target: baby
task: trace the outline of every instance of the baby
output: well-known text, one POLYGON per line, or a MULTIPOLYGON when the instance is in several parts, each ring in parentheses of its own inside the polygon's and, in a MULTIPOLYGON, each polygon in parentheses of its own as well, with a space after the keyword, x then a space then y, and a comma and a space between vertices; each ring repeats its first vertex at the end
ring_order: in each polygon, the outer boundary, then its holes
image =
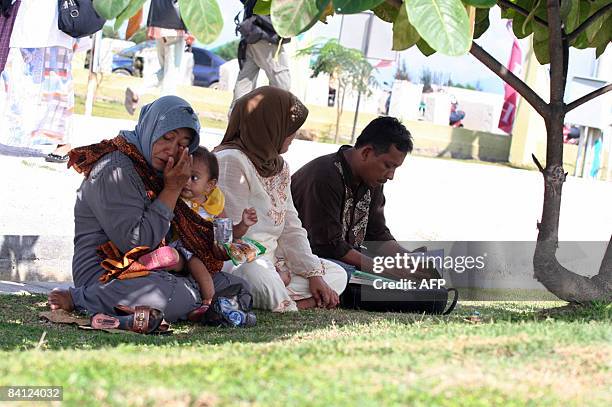
MULTIPOLYGON (((198 147, 193 156, 191 177, 181 192, 181 197, 190 208, 204 218, 212 221, 216 217, 226 217, 224 210, 224 196, 217 184, 219 168, 216 156, 204 147, 198 147)), ((202 306, 191 312, 187 317, 192 321, 200 321, 210 306, 215 293, 212 278, 203 262, 182 246, 180 240, 176 240, 169 245, 154 251, 138 259, 141 264, 147 265, 149 270, 160 268, 172 271, 183 271, 186 267, 198 284, 202 299, 202 306)), ((248 208, 243 211, 241 222, 233 226, 233 238, 240 238, 248 231, 249 227, 257 223, 257 215, 254 208, 248 208)))

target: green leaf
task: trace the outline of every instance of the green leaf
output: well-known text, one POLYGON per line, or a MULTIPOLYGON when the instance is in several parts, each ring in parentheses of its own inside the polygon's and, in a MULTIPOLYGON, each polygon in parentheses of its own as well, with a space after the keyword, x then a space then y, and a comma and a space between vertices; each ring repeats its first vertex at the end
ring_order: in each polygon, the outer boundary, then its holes
POLYGON ((548 30, 538 24, 534 24, 534 30, 533 45, 534 51, 536 58, 541 65, 545 65, 550 63, 549 43, 549 39, 548 30))
POLYGON ((509 8, 505 8, 501 7, 501 18, 504 19, 514 19, 514 18, 516 15, 517 14, 514 9, 509 8))
POLYGON ((416 44, 421 53, 426 56, 430 56, 436 52, 422 37, 416 44))
POLYGON ((560 14, 565 27, 565 31, 568 33, 574 30, 578 26, 580 18, 580 6, 581 2, 574 0, 562 0, 561 3, 560 14))
POLYGON ((216 0, 179 0, 179 8, 181 16, 189 32, 195 36, 197 40, 203 43, 211 43, 216 39, 222 30, 223 26, 223 18, 219 7, 216 0))
POLYGON ((395 21, 399 13, 399 10, 388 3, 385 2, 374 8, 372 10, 375 14, 377 16, 382 20, 391 23, 395 21))
MULTIPOLYGON (((602 29, 604 21, 608 18, 608 16, 612 15, 612 11, 610 11, 595 20, 591 25, 587 27, 586 32, 588 42, 592 44, 595 38, 602 29)), ((589 16, 594 14, 603 7, 609 3, 609 0, 599 0, 592 3, 590 7, 589 16)))
MULTIPOLYGON (((601 27, 595 34, 591 41, 589 41, 589 47, 593 47, 597 49, 603 46, 605 50, 605 48, 612 40, 612 13, 606 13, 607 17, 602 23, 601 27)), ((587 37, 588 39, 588 32, 587 37)))
POLYGON ((307 30, 315 24, 326 9, 330 1, 304 0, 273 0, 271 7, 271 17, 273 25, 278 34, 282 37, 288 38, 293 37, 307 30))
POLYGON ((337 14, 352 14, 357 13, 374 8, 384 2, 386 0, 334 0, 332 1, 334 9, 337 14))
POLYGON ((518 0, 517 4, 523 7, 524 9, 529 10, 529 14, 527 17, 517 13, 513 20, 513 30, 517 38, 524 38, 535 32, 535 27, 546 28, 540 23, 536 21, 536 17, 544 21, 547 21, 547 17, 546 0, 518 0))
POLYGON ((434 49, 446 55, 453 56, 463 55, 469 51, 472 41, 471 29, 469 19, 465 8, 460 0, 409 0, 404 3, 408 13, 410 22, 416 29, 422 38, 434 49))
POLYGON ((147 0, 130 0, 130 2, 126 8, 116 17, 114 28, 115 30, 119 30, 123 23, 133 16, 144 4, 147 0))
POLYGON ((480 38, 486 31, 490 27, 489 14, 490 9, 484 8, 477 8, 476 11, 475 25, 474 32, 474 38, 480 38))
POLYGON ((253 10, 253 13, 259 15, 270 15, 271 11, 271 0, 257 0, 253 10))
POLYGON ((141 27, 138 31, 131 36, 131 37, 127 39, 134 42, 137 44, 141 43, 147 40, 147 28, 145 27, 141 27))
POLYGON ((93 0, 93 5, 98 14, 103 18, 107 20, 111 20, 115 18, 127 7, 129 0, 93 0))
POLYGON ((393 25, 393 45, 392 49, 398 51, 407 49, 415 45, 420 38, 419 34, 414 27, 410 24, 406 7, 401 7, 397 17, 393 25))
POLYGON ((462 0, 462 2, 466 5, 473 6, 479 8, 490 8, 496 5, 496 0, 462 0))
MULTIPOLYGON (((532 18, 528 20, 527 17, 516 12, 512 21, 512 25, 513 31, 516 37, 520 39, 527 37, 533 33, 533 25, 538 23, 534 23, 532 18)), ((525 9, 533 11, 535 6, 537 5, 538 0, 519 0, 514 2, 525 9)))
MULTIPOLYGON (((576 48, 581 49, 585 49, 589 47, 589 44, 587 36, 586 31, 583 31, 570 45, 576 48)), ((580 15, 579 22, 585 21, 590 15, 590 4, 585 4, 581 0, 581 6, 579 11, 580 15)))
POLYGON ((605 51, 608 45, 608 43, 604 44, 602 44, 596 48, 596 58, 599 58, 605 51))

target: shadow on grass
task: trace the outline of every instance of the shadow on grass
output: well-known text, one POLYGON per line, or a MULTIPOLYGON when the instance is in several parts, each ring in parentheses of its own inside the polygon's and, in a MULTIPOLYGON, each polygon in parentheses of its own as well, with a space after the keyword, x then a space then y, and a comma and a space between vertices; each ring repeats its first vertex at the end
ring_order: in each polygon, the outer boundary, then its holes
POLYGON ((316 335, 316 331, 349 327, 353 328, 392 321, 396 324, 417 324, 426 323, 432 325, 457 324, 470 324, 469 317, 477 311, 482 324, 533 322, 544 321, 550 318, 560 318, 567 321, 584 320, 609 320, 610 305, 603 304, 577 309, 553 317, 541 311, 561 306, 563 302, 468 302, 460 304, 452 315, 440 316, 400 313, 377 313, 349 310, 316 310, 282 314, 261 311, 257 311, 258 326, 247 329, 235 329, 199 326, 186 323, 172 324, 173 334, 165 336, 145 336, 130 334, 116 334, 82 330, 73 325, 54 324, 40 321, 38 316, 39 312, 47 310, 46 297, 42 295, 1 295, 0 300, 0 350, 27 350, 35 348, 45 332, 45 349, 95 349, 125 345, 179 346, 216 345, 230 342, 259 343, 290 340, 301 334, 316 335))

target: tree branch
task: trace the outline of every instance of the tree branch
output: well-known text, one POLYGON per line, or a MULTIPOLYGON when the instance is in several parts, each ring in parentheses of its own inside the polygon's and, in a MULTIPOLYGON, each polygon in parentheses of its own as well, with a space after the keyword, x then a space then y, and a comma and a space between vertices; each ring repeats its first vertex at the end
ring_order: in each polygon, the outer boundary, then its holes
POLYGON ((566 29, 562 28, 562 38, 563 60, 563 85, 564 89, 565 89, 567 82, 567 77, 569 61, 569 43, 565 37, 566 35, 565 30, 566 29))
POLYGON ((544 169, 543 167, 535 155, 535 154, 532 153, 532 159, 538 168, 541 173, 544 174, 544 169))
POLYGON ((583 96, 568 104, 565 109, 566 113, 587 102, 607 92, 612 90, 612 83, 602 87, 583 96))
POLYGON ((472 45, 470 52, 473 56, 490 69, 494 73, 500 77, 503 81, 507 83, 513 88, 546 120, 549 115, 549 108, 545 101, 537 95, 538 94, 524 82, 500 63, 476 43, 472 41, 472 45))
POLYGON ((549 24, 549 42, 550 68, 550 104, 552 108, 558 109, 563 104, 564 96, 565 82, 563 81, 564 59, 562 32, 562 23, 560 15, 559 4, 558 0, 547 0, 547 12, 549 24))
POLYGON ((605 6, 604 6, 588 18, 573 31, 567 35, 567 40, 570 44, 574 40, 593 23, 600 17, 605 14, 612 9, 612 3, 609 3, 605 6))
MULTIPOLYGON (((497 4, 501 7, 509 8, 514 10, 520 14, 526 17, 530 15, 529 11, 514 3, 508 0, 497 0, 497 4)), ((548 23, 546 21, 539 17, 534 15, 533 17, 535 22, 537 22, 544 27, 548 27, 548 23)))

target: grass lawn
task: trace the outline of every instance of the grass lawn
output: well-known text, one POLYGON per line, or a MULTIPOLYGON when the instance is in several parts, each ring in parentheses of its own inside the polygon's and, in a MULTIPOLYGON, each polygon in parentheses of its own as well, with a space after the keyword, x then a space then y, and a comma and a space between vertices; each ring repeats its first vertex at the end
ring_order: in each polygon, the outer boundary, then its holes
POLYGON ((281 315, 258 311, 258 326, 250 329, 224 329, 175 324, 173 336, 151 337, 90 332, 71 327, 38 322, 37 313, 45 308, 44 296, 3 296, 0 301, 0 385, 61 385, 64 389, 64 403, 68 405, 253 405, 378 406, 383 405, 440 406, 609 405, 612 401, 612 328, 610 322, 611 305, 600 304, 583 309, 548 315, 541 314, 542 309, 564 305, 558 302, 462 303, 451 316, 444 317, 407 314, 380 314, 339 310, 303 312, 281 315), (482 322, 473 324, 465 319, 475 310, 480 311, 482 322), (38 343, 44 331, 45 341, 38 343))

